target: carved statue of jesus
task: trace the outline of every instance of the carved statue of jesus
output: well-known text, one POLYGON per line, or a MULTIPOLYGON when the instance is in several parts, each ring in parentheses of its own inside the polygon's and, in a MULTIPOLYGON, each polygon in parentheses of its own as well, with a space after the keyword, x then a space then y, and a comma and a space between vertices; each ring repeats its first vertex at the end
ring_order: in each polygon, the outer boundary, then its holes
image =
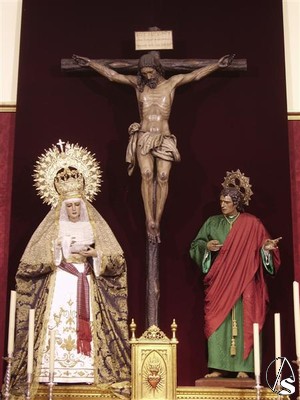
POLYGON ((130 138, 125 159, 129 164, 128 171, 131 175, 137 158, 141 176, 141 189, 146 219, 146 228, 149 241, 153 243, 160 243, 160 223, 168 193, 168 183, 172 162, 180 162, 180 156, 176 143, 176 138, 171 132, 169 126, 169 119, 176 88, 193 81, 197 81, 220 68, 227 68, 235 57, 229 54, 221 58, 216 62, 183 74, 176 74, 167 79, 164 76, 163 68, 158 57, 152 53, 147 53, 139 59, 137 75, 127 75, 117 72, 101 63, 74 54, 73 58, 79 65, 84 67, 88 66, 111 81, 132 86, 135 90, 139 109, 140 122, 132 124, 129 128, 130 138))

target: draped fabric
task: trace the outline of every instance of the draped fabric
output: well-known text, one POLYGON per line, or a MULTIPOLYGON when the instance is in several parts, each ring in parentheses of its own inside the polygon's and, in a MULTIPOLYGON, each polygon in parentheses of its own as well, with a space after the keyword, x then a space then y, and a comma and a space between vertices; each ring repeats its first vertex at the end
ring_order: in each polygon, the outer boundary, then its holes
MULTIPOLYGON (((248 356, 253 344, 253 323, 258 322, 261 330, 264 323, 266 312, 266 307, 268 300, 268 294, 263 275, 263 267, 259 252, 264 242, 269 236, 267 232, 259 220, 253 216, 245 213, 241 215, 234 224, 223 245, 212 267, 206 276, 204 282, 207 286, 205 293, 206 297, 205 312, 205 322, 206 320, 205 332, 208 337, 219 327, 226 317, 239 297, 243 294, 244 326, 244 359, 248 356)), ((279 255, 277 249, 274 253, 276 260, 274 264, 278 269, 279 263, 279 255)))
MULTIPOLYGON (((9 243, 10 221, 11 200, 12 178, 13 148, 14 144, 15 113, 13 112, 2 112, 0 115, 0 150, 1 154, 0 161, 0 246, 1 250, 0 255, 0 275, 1 273, 0 285, 0 359, 7 355, 4 346, 7 330, 5 325, 6 321, 7 300, 10 297, 7 295, 8 259, 9 243)), ((0 378, 2 382, 3 373, 2 368, 3 364, 1 361, 0 366, 0 378)))
MULTIPOLYGON (((259 219, 250 214, 244 213, 239 216, 226 238, 211 268, 205 277, 204 282, 206 287, 205 292, 205 334, 209 338, 223 322, 240 296, 243 296, 244 328, 244 358, 247 358, 253 345, 253 323, 258 322, 261 330, 264 323, 266 312, 266 307, 268 300, 268 293, 263 274, 263 265, 260 256, 260 250, 265 240, 270 237, 259 219)), ((193 243, 191 250, 191 254, 196 261, 200 262, 199 257, 200 253, 195 249, 202 237, 202 242, 218 238, 210 232, 211 237, 203 238, 199 232, 193 243)), ((275 270, 279 267, 280 262, 278 249, 273 252, 273 259, 275 270)), ((215 219, 218 217, 212 217, 211 220, 215 219)))
POLYGON ((300 120, 292 120, 288 122, 289 135, 290 149, 290 163, 291 185, 291 192, 292 208, 293 216, 292 221, 294 242, 293 240, 294 260, 294 276, 296 281, 300 282, 300 159, 299 155, 300 141, 300 120))
POLYGON ((136 155, 137 147, 140 147, 141 154, 144 155, 151 154, 155 157, 159 158, 163 160, 170 161, 179 162, 181 158, 179 152, 177 148, 177 140, 174 134, 164 135, 160 133, 146 132, 141 131, 137 132, 130 133, 129 141, 126 152, 126 162, 129 163, 128 170, 128 174, 132 175, 136 162, 136 155))
POLYGON ((92 338, 90 324, 90 300, 89 285, 88 281, 87 276, 90 272, 91 266, 87 263, 85 263, 83 272, 79 272, 77 268, 71 263, 62 262, 59 267, 64 270, 77 277, 77 317, 77 351, 88 356, 92 355, 91 354, 91 344, 92 338))
MULTIPOLYGON (((90 220, 94 231, 95 249, 103 254, 102 259, 103 273, 97 278, 94 273, 90 273, 91 304, 92 314, 93 349, 93 362, 95 366, 94 377, 94 384, 111 388, 112 394, 116 384, 119 392, 128 394, 128 384, 130 377, 130 357, 128 335, 127 312, 127 277, 126 264, 122 250, 108 225, 93 206, 86 202, 90 220)), ((45 347, 45 340, 48 327, 49 316, 55 283, 57 268, 53 260, 53 242, 56 238, 58 229, 57 218, 60 210, 52 209, 41 223, 32 236, 21 259, 16 278, 17 302, 15 351, 11 374, 11 393, 16 397, 22 397, 26 391, 27 377, 28 314, 30 308, 35 308, 34 369, 33 373, 32 398, 37 391, 41 367, 42 352, 45 347)))
MULTIPOLYGON (((85 343, 92 354, 86 355, 78 351, 78 345, 81 344, 81 339, 78 343, 79 335, 77 331, 78 319, 78 305, 77 298, 78 280, 77 276, 63 270, 61 266, 57 268, 53 277, 53 293, 51 293, 51 306, 49 314, 49 318, 41 352, 41 361, 39 371, 38 381, 44 383, 49 381, 50 348, 49 347, 51 331, 54 331, 55 340, 53 367, 55 374, 55 383, 72 384, 86 383, 91 384, 94 382, 94 361, 93 352, 94 350, 92 337, 87 337, 85 343)), ((87 275, 89 295, 87 299, 91 306, 93 296, 92 291, 92 274, 87 275)), ((87 333, 90 333, 93 328, 93 313, 90 306, 89 321, 84 321, 84 328, 90 328, 87 333)), ((73 267, 80 273, 84 272, 85 267, 85 263, 73 263, 73 267)))
POLYGON ((155 157, 157 157, 167 161, 171 161, 180 162, 180 155, 177 148, 177 140, 175 135, 164 135, 159 133, 147 132, 140 131, 138 141, 138 146, 140 146, 142 155, 152 154, 155 157))

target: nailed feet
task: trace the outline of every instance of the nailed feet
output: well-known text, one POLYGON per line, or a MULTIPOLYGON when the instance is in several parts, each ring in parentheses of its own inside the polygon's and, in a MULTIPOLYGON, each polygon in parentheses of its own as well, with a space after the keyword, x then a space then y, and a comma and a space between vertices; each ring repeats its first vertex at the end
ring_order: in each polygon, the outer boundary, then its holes
POLYGON ((160 237, 160 232, 158 224, 157 224, 153 221, 148 221, 150 222, 146 222, 147 230, 147 235, 151 243, 159 243, 161 242, 160 237))

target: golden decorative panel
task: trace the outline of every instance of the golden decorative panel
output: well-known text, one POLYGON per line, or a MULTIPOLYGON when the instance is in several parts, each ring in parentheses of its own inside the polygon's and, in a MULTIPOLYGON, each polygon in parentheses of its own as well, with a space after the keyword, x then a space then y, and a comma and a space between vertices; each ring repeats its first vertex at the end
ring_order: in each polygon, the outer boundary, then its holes
POLYGON ((132 362, 132 400, 173 400, 176 398, 177 372, 176 364, 177 360, 177 340, 175 334, 177 326, 175 320, 171 326, 173 332, 173 336, 170 340, 157 326, 153 325, 147 329, 140 338, 135 338, 135 325, 132 321, 131 328, 132 336, 130 341, 132 354, 131 358, 132 362))

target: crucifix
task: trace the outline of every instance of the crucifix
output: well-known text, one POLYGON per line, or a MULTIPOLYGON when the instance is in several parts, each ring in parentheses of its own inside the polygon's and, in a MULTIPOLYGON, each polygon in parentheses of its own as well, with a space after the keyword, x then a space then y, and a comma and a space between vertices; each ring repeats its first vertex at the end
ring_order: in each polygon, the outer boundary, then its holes
POLYGON ((60 138, 57 144, 56 144, 60 149, 61 153, 64 151, 64 147, 63 147, 65 143, 66 142, 63 142, 60 138))
POLYGON ((237 60, 231 55, 227 55, 217 60, 209 60, 187 59, 183 60, 173 59, 161 59, 158 50, 169 48, 173 48, 170 31, 162 31, 154 27, 145 32, 141 32, 140 41, 136 39, 136 50, 151 50, 139 58, 134 60, 126 59, 113 60, 103 59, 90 60, 90 58, 74 55, 72 59, 62 59, 61 64, 62 70, 68 71, 92 69, 111 81, 132 86, 135 90, 138 106, 140 120, 130 125, 128 129, 129 135, 129 142, 126 153, 126 160, 129 164, 127 172, 131 175, 137 162, 141 176, 141 190, 144 206, 146 221, 147 247, 146 255, 147 269, 146 308, 146 328, 153 325, 158 326, 158 305, 160 292, 159 283, 159 267, 160 223, 168 193, 168 181, 172 163, 180 161, 180 154, 177 148, 176 138, 171 132, 169 126, 169 119, 176 88, 182 85, 199 80, 219 69, 230 71, 241 71, 246 70, 246 63, 245 59, 237 60), (167 79, 163 76, 165 70, 174 74, 167 79), (148 32, 152 37, 146 38, 148 32))

